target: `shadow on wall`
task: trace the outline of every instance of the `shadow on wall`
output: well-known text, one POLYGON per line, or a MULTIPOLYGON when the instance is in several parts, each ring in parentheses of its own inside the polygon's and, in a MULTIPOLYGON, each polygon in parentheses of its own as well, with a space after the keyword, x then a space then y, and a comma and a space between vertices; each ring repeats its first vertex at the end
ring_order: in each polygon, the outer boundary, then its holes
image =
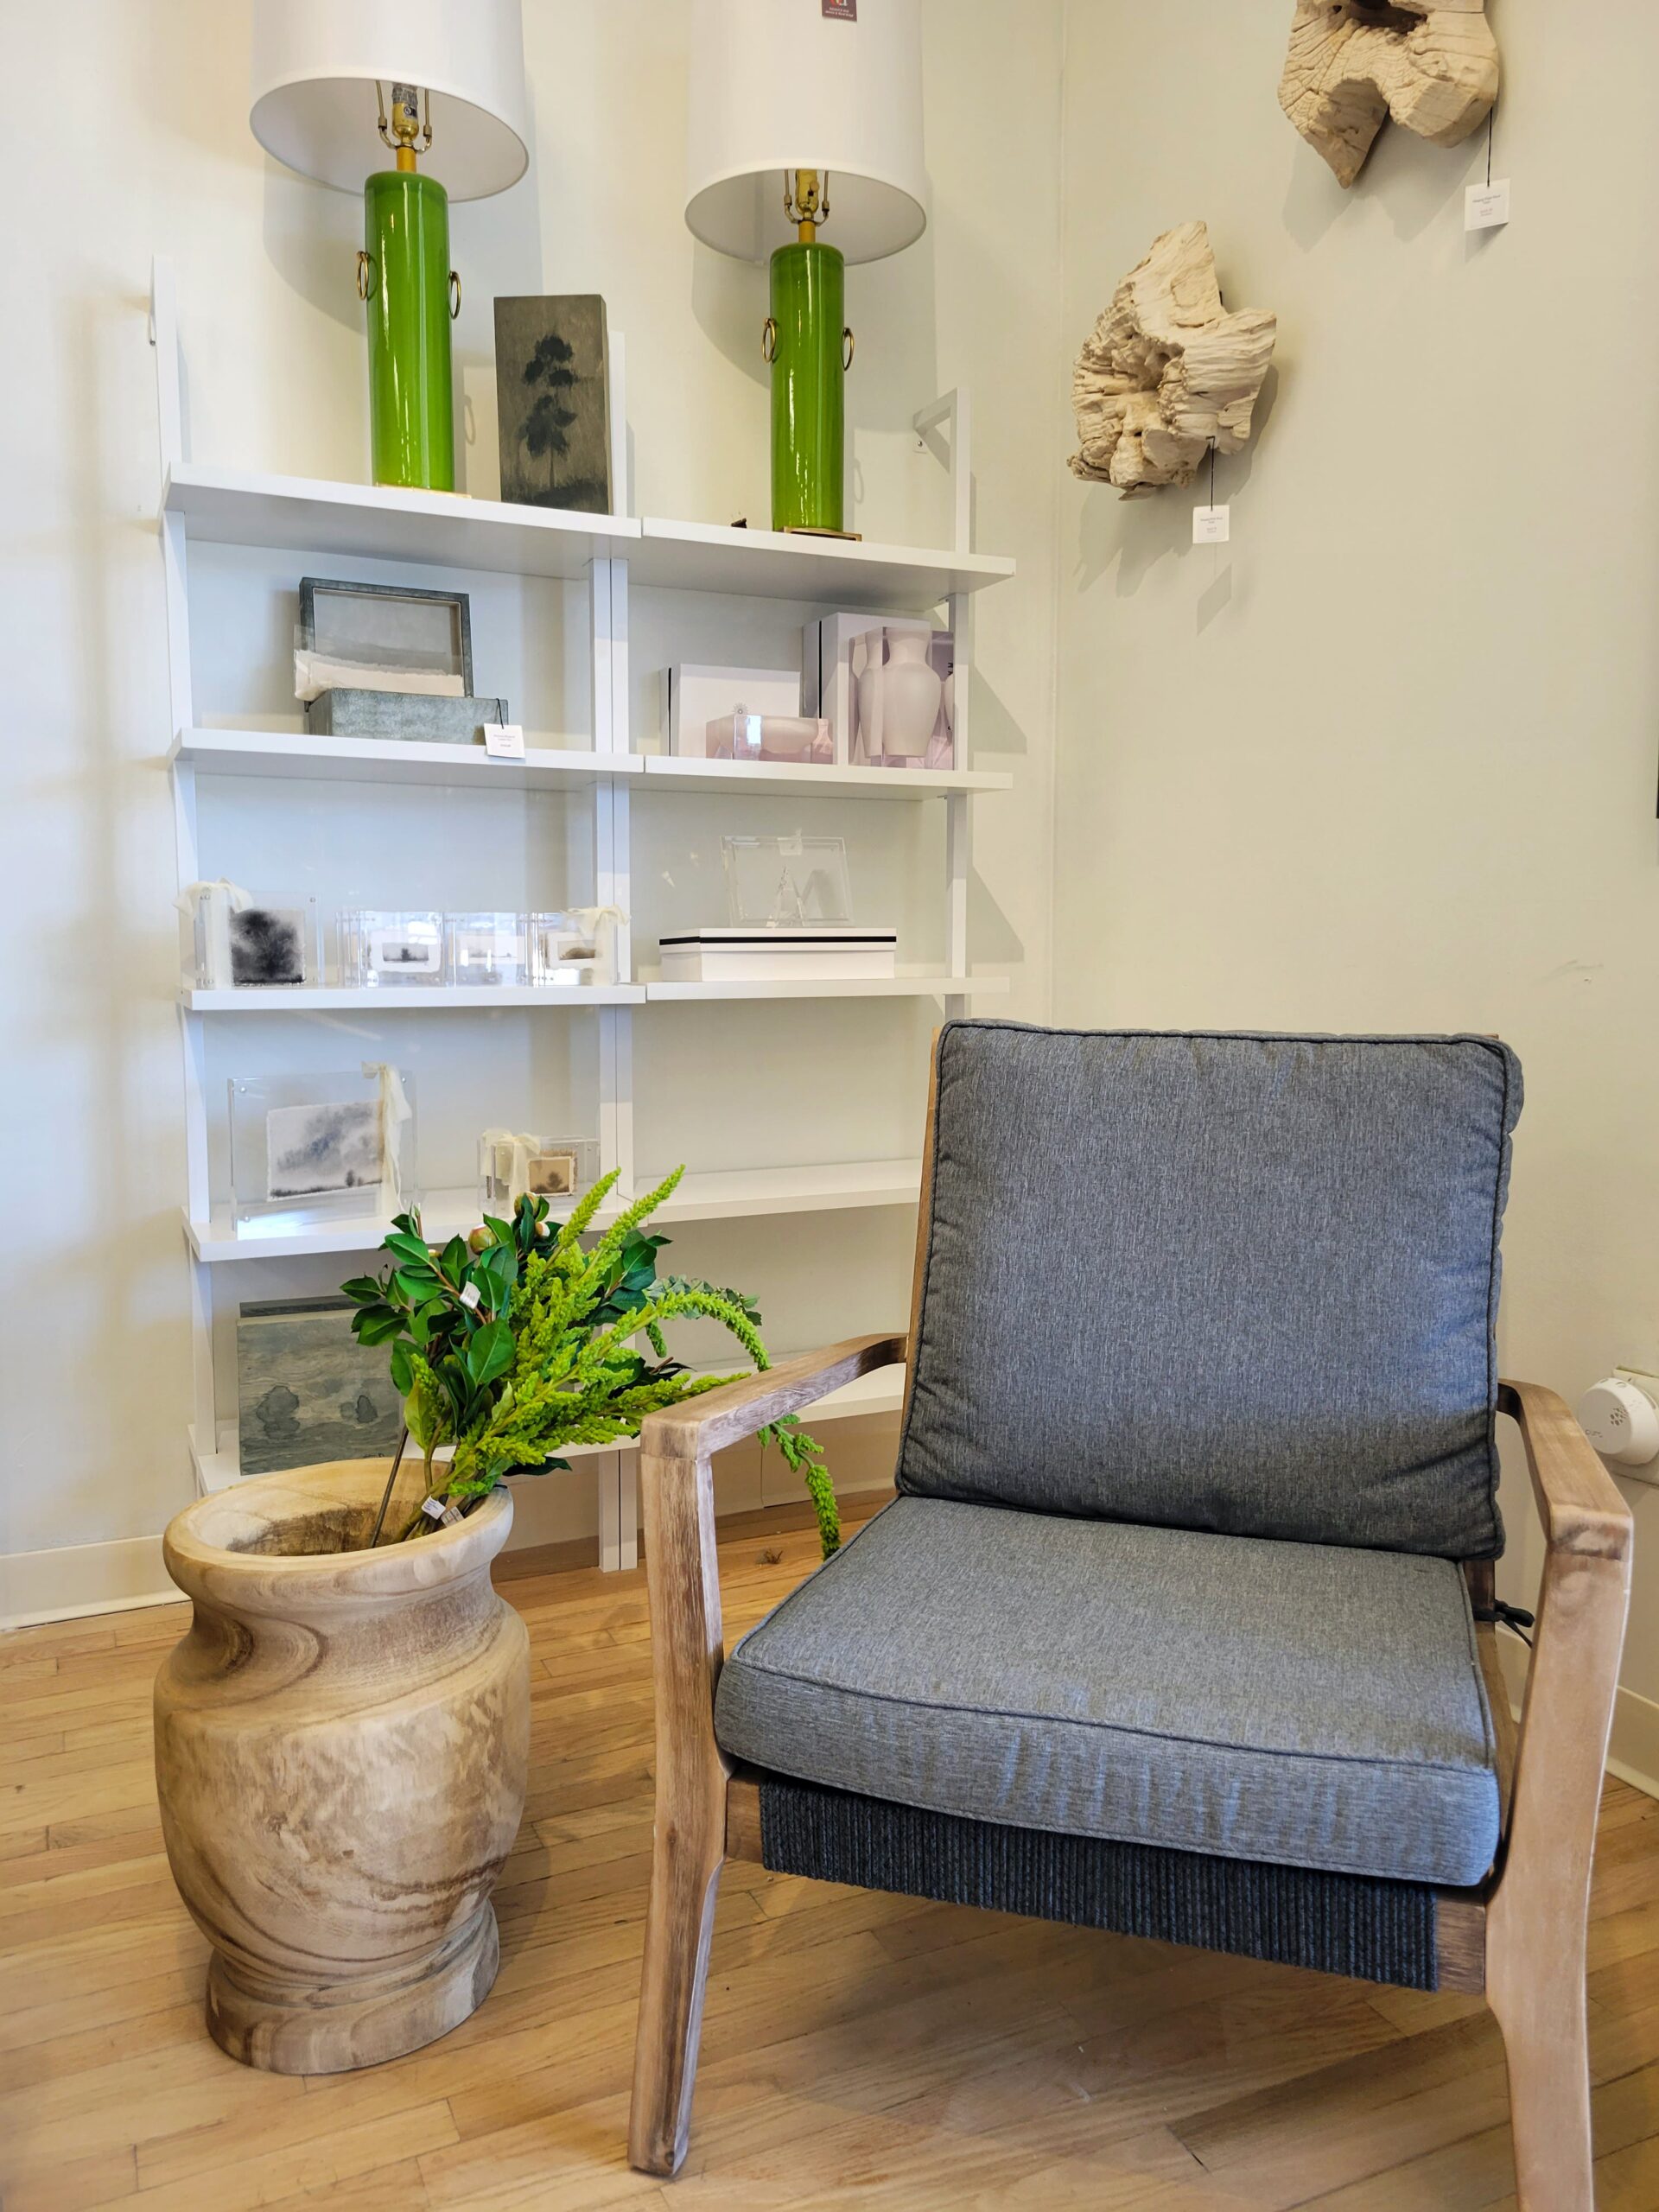
MULTIPOLYGON (((1168 486, 1127 500, 1109 485, 1090 483, 1078 519, 1078 540, 1071 575, 1079 594, 1089 590, 1116 564, 1117 597, 1133 597, 1147 575, 1162 561, 1196 555, 1212 563, 1216 549, 1192 543, 1192 507, 1209 503, 1209 465, 1205 462, 1192 486, 1168 486)), ((1250 481, 1258 445, 1268 429, 1280 384, 1277 363, 1268 371, 1255 407, 1251 435, 1242 453, 1217 459, 1215 502, 1226 505, 1243 493, 1250 481)))
MULTIPOLYGON (((1283 210, 1284 227, 1289 237, 1306 250, 1316 248, 1345 211, 1358 202, 1379 202, 1401 243, 1416 239, 1443 220, 1452 202, 1460 200, 1467 180, 1461 166, 1416 134, 1386 122, 1359 175, 1351 187, 1344 188, 1315 150, 1297 138, 1287 120, 1284 125, 1300 152, 1291 168, 1283 210)), ((1489 124, 1464 144, 1484 143, 1489 124)))

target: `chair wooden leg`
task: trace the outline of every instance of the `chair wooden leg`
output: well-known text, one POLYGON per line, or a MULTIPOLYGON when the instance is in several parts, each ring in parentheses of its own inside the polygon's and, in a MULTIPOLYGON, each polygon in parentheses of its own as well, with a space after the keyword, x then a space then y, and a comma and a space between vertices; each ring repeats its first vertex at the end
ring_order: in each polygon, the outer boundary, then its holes
POLYGON ((1519 2212, 1593 2212, 1592 2145, 1583 1946, 1568 1940, 1564 1958, 1549 1944, 1541 1944, 1532 1960, 1505 1961, 1488 1994, 1504 2035, 1519 2212))
POLYGON ((677 2171, 686 2155, 713 1924, 724 1853, 719 1828, 702 1822, 684 1827, 664 1818, 659 1808, 646 1926, 641 1999, 637 2033, 629 2141, 629 2164, 641 2172, 669 2177, 677 2171))

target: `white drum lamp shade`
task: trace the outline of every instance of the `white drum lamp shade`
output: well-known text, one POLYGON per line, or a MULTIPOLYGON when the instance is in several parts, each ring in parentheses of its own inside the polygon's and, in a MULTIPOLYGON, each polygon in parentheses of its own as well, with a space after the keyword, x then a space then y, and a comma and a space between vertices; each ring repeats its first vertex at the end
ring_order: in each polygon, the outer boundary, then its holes
POLYGON ((822 236, 849 262, 874 260, 899 251, 921 236, 927 220, 918 0, 855 0, 855 13, 844 16, 821 0, 693 0, 689 76, 687 225, 698 239, 726 255, 761 263, 798 235, 784 208, 785 174, 810 168, 826 176, 830 212, 822 236))
POLYGON ((391 156, 378 134, 375 84, 410 83, 432 94, 433 145, 425 168, 455 200, 488 196, 515 183, 527 168, 527 121, 519 0, 253 0, 250 120, 254 137, 277 161, 336 188, 360 194, 369 173, 391 167, 391 156))

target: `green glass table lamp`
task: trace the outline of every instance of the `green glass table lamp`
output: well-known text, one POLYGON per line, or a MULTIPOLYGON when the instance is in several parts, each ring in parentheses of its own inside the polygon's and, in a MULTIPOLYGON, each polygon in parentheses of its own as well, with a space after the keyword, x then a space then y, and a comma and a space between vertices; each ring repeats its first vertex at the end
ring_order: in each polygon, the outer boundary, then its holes
POLYGON ((372 482, 450 491, 455 485, 450 323, 460 305, 460 280, 449 265, 448 200, 490 195, 514 183, 528 166, 519 0, 253 0, 251 126, 260 143, 287 166, 333 187, 365 194, 365 245, 357 256, 358 291, 367 309, 372 482), (394 166, 386 168, 379 148, 391 149, 394 166))
POLYGON ((702 242, 737 258, 770 261, 770 310, 762 347, 772 371, 772 519, 774 529, 845 534, 845 375, 854 354, 844 313, 844 265, 900 251, 925 228, 927 187, 923 158, 920 28, 917 0, 694 0, 689 81, 687 225, 702 242))

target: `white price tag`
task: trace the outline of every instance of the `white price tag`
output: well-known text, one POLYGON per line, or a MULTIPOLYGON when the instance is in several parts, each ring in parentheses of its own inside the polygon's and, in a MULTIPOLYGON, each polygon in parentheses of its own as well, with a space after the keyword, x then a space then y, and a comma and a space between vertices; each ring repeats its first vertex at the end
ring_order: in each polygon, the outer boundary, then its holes
POLYGON ((1193 543, 1198 545, 1230 543, 1230 531, 1229 505, 1198 505, 1193 511, 1193 543))
POLYGON ((469 1310, 474 1309, 480 1304, 481 1294, 476 1282, 468 1282, 460 1294, 460 1302, 469 1310))
POLYGON ((484 723, 483 730, 486 755, 493 759, 524 761, 525 756, 525 744, 522 725, 484 723))
POLYGON ((1507 225, 1510 219, 1510 181, 1506 179, 1490 183, 1468 187, 1465 192, 1465 232, 1472 232, 1507 225))

